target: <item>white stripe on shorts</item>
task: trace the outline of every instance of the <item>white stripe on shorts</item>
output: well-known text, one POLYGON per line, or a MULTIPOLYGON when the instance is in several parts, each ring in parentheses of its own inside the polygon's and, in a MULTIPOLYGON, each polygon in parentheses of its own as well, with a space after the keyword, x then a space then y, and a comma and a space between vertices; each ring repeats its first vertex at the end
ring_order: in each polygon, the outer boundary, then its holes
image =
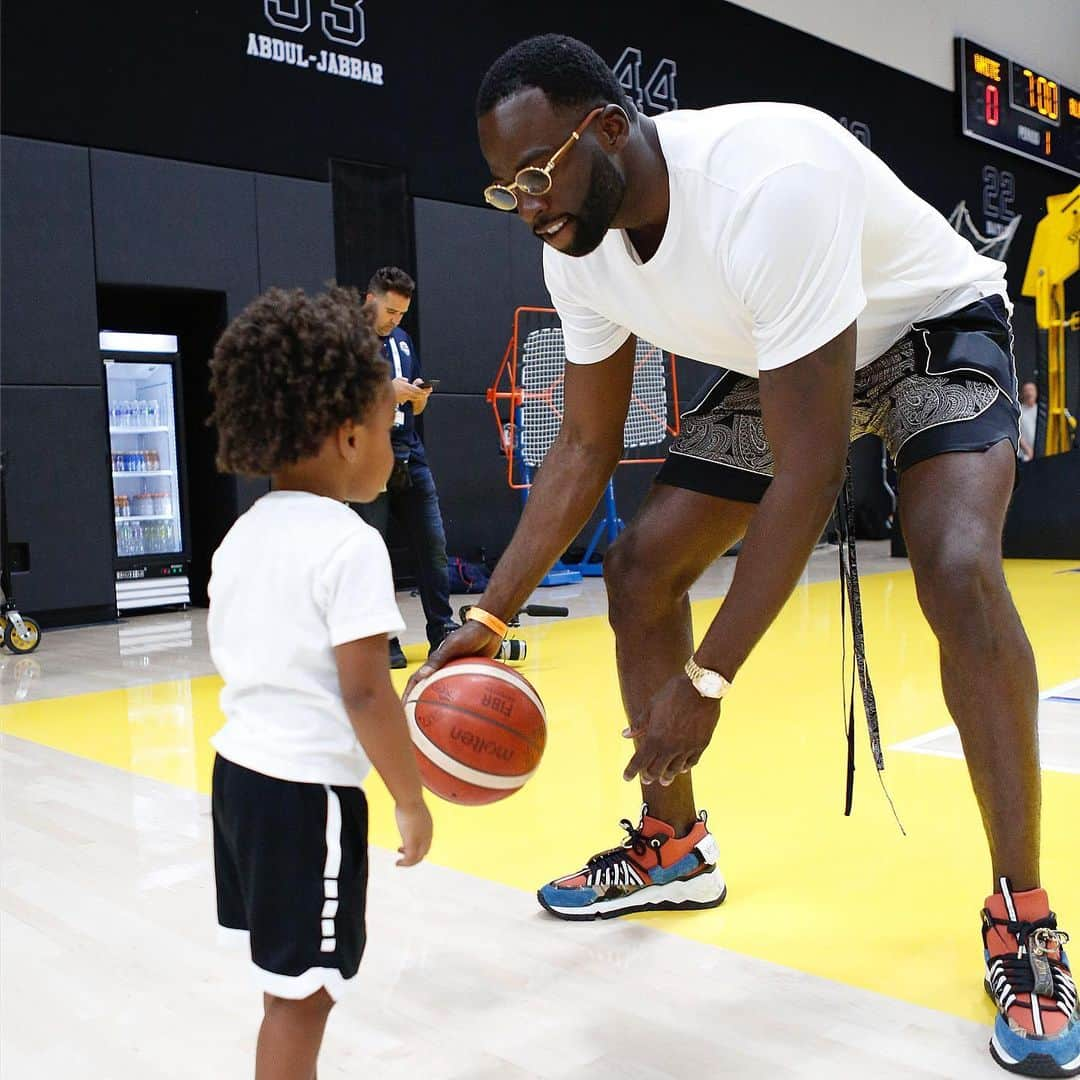
MULTIPOLYGON (((340 872, 342 854, 341 849, 342 817, 340 799, 330 786, 324 785, 327 796, 326 837, 326 857, 323 874, 324 892, 323 914, 327 911, 330 902, 338 899, 338 879, 340 872)), ((336 951, 335 923, 337 904, 331 905, 335 917, 320 919, 321 942, 320 951, 325 953, 336 951)))

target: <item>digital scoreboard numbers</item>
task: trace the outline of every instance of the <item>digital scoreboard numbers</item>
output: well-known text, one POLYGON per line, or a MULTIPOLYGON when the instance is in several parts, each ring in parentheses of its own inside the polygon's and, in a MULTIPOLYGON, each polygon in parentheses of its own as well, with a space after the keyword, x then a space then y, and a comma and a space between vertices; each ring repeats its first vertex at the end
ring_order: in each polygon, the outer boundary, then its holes
POLYGON ((963 133, 1076 176, 1080 176, 1080 91, 1069 88, 1047 75, 964 38, 958 38, 956 51, 958 68, 957 88, 960 95, 963 133))

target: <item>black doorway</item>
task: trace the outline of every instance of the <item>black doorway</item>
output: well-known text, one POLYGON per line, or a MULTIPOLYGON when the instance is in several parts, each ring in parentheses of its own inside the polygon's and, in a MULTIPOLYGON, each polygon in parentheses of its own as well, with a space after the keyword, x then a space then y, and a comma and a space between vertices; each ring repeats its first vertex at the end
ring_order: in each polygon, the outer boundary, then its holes
POLYGON ((216 342, 227 323, 226 297, 223 292, 131 286, 103 285, 98 287, 99 327, 116 331, 175 334, 178 338, 181 361, 181 384, 184 406, 182 436, 186 461, 192 559, 190 574, 191 600, 196 606, 207 606, 207 590, 212 554, 237 516, 237 492, 234 478, 220 475, 215 468, 216 436, 205 424, 211 408, 208 363, 216 342))

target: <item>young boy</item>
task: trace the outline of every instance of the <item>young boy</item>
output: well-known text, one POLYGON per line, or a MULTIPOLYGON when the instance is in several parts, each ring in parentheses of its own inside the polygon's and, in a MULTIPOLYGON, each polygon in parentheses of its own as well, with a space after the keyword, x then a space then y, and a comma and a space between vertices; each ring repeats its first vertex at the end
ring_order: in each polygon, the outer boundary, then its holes
POLYGON ((327 1015, 356 974, 365 942, 367 810, 361 784, 373 764, 394 798, 401 841, 399 867, 417 864, 430 848, 432 829, 401 706, 386 667, 387 635, 402 630, 385 543, 346 503, 371 501, 383 490, 394 460, 390 439, 395 403, 379 344, 357 294, 336 287, 319 296, 272 289, 249 305, 222 334, 211 363, 219 469, 245 475, 272 475, 272 490, 236 521, 213 558, 208 626, 212 657, 225 683, 220 702, 227 722, 216 736, 212 799, 218 918, 225 935, 249 939, 256 980, 265 997, 256 1055, 256 1080, 313 1079, 327 1015))

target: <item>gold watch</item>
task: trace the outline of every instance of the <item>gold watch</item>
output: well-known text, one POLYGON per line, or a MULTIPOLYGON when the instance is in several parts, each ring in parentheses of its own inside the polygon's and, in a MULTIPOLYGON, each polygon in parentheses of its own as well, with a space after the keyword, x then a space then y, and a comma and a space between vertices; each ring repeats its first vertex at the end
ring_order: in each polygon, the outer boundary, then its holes
POLYGON ((721 699, 731 687, 731 683, 718 672, 703 667, 691 656, 686 663, 684 669, 685 673, 700 696, 713 699, 721 699))

